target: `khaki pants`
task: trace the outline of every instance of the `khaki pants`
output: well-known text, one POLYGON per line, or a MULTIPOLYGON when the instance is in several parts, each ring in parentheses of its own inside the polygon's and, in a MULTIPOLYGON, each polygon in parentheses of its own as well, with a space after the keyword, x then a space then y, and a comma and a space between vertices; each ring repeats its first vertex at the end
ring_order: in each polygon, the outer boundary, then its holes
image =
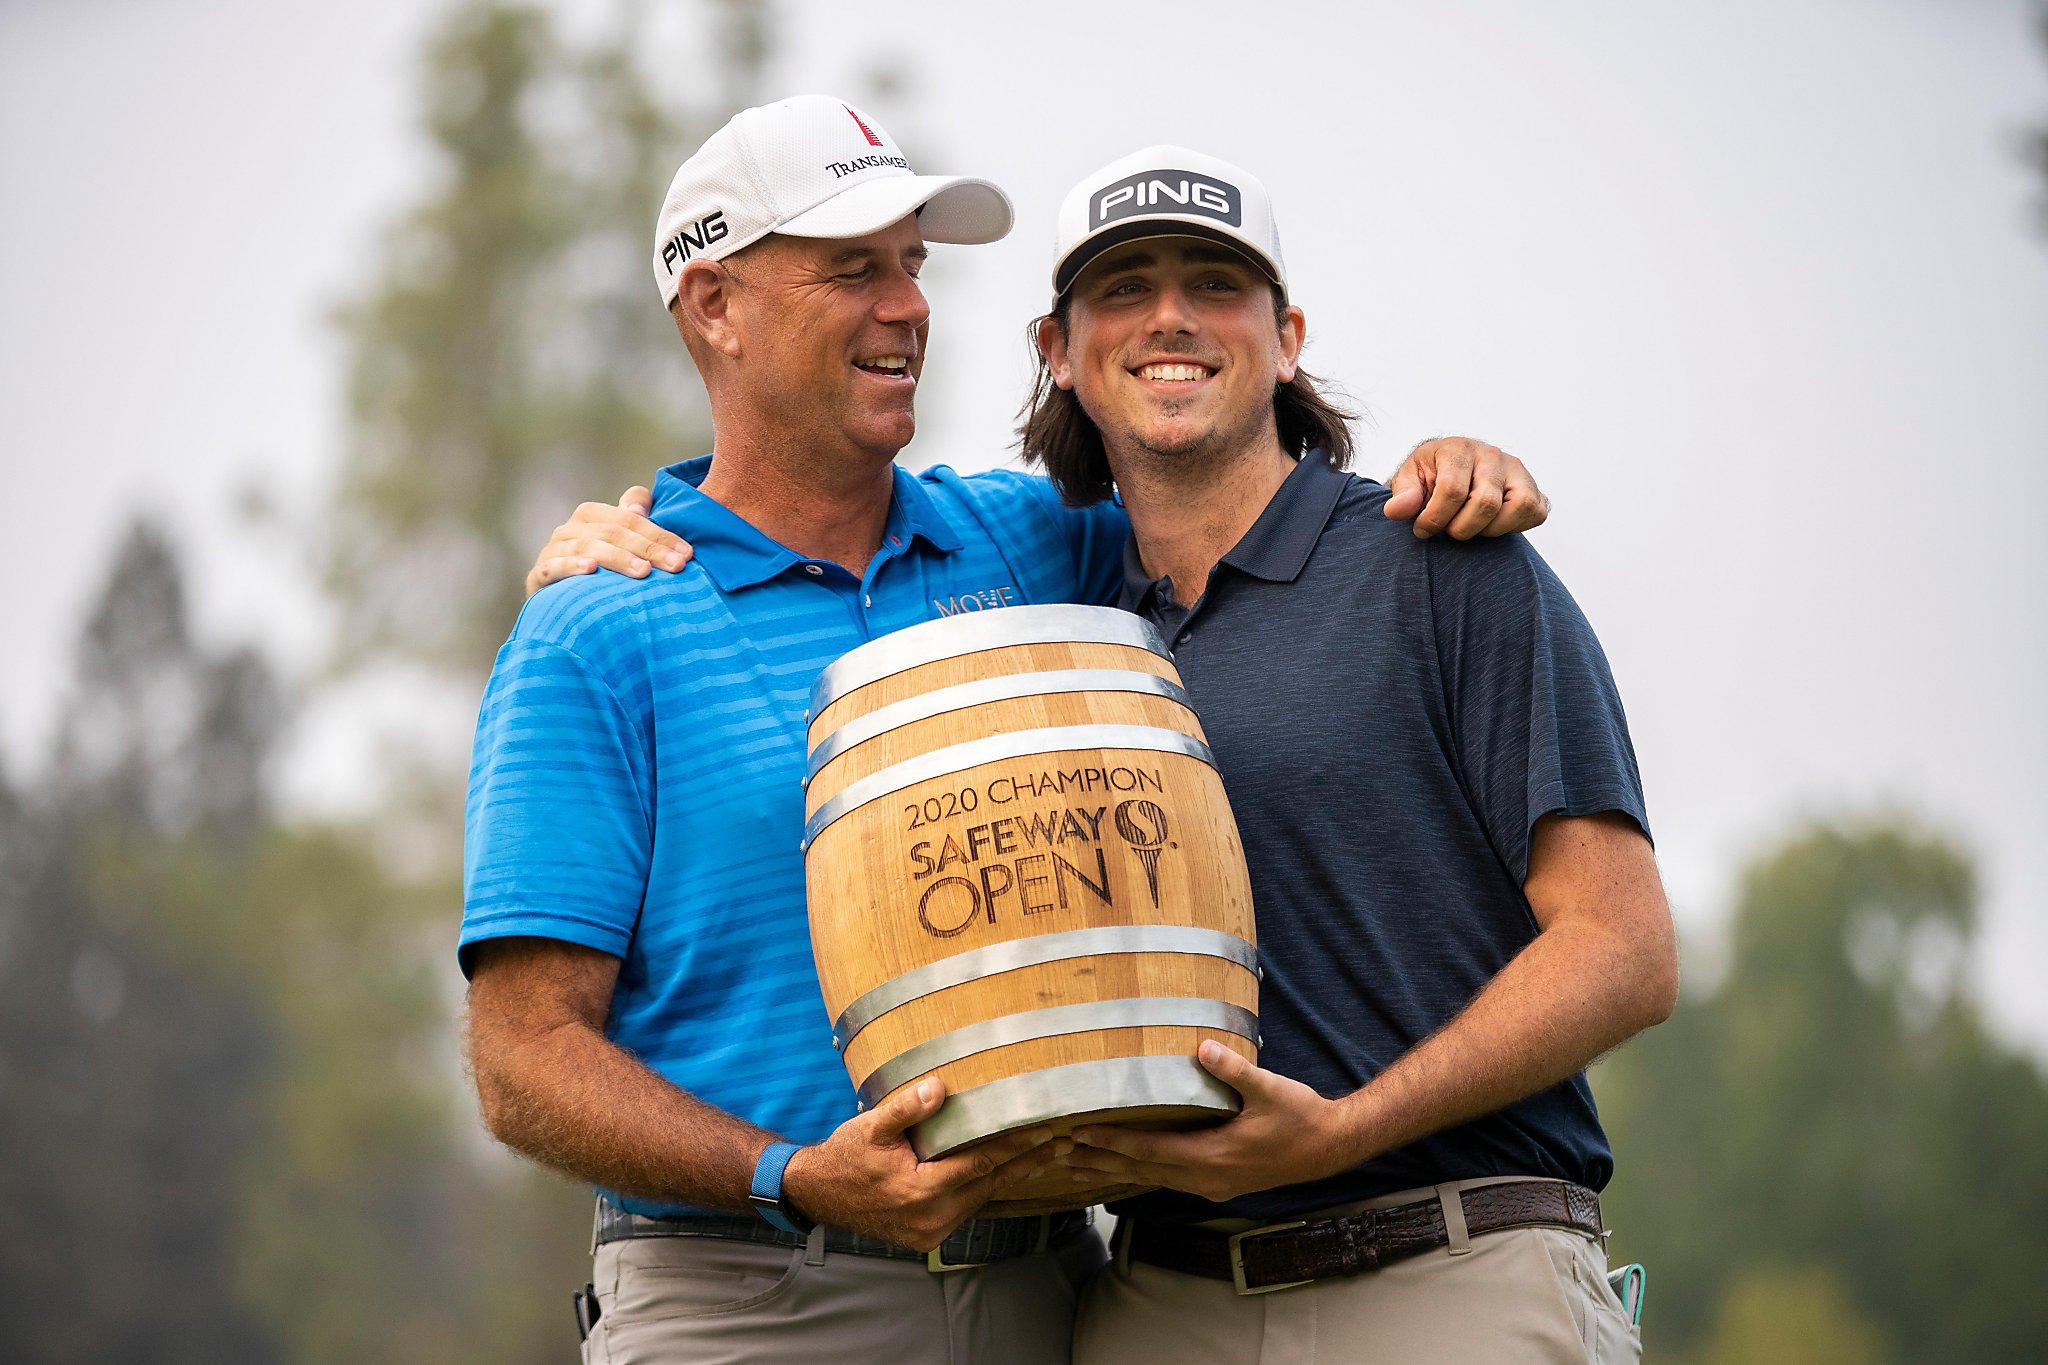
MULTIPOLYGON (((1074 1365, 1196 1365, 1329 1365, 1333 1362, 1448 1365, 1544 1362, 1602 1365, 1640 1360, 1640 1340, 1606 1282, 1606 1255, 1598 1241, 1558 1228, 1520 1228, 1473 1237, 1462 1255, 1443 1248, 1372 1272, 1259 1295, 1239 1296, 1229 1283, 1114 1259, 1089 1286, 1077 1324, 1074 1365)), ((1436 1196, 1433 1187, 1372 1200, 1370 1206, 1388 1206, 1436 1196)), ((1446 1189, 1489 1183, 1467 1180, 1446 1189)))
POLYGON ((921 1263, 823 1251, 819 1237, 807 1248, 787 1248, 702 1237, 657 1237, 608 1242, 596 1251, 593 1282, 603 1314, 582 1348, 585 1365, 710 1365, 714 1362, 746 1362, 750 1365, 865 1365, 1068 1365, 1079 1287, 1105 1259, 1101 1240, 1090 1227, 1047 1250, 986 1266, 935 1274, 921 1263))

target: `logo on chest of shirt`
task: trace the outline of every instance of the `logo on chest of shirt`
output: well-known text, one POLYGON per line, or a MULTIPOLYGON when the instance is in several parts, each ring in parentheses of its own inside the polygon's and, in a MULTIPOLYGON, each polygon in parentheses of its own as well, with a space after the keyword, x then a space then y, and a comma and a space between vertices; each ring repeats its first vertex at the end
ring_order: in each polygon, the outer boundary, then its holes
POLYGON ((947 599, 932 598, 933 606, 942 616, 1019 605, 1018 589, 1010 583, 956 595, 947 599))

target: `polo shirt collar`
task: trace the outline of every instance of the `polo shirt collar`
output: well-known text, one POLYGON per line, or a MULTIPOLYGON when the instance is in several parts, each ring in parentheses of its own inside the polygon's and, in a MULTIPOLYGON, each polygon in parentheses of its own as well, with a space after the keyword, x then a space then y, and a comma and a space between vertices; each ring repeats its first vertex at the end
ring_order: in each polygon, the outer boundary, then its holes
MULTIPOLYGON (((1323 452, 1317 449, 1301 457, 1254 524, 1220 561, 1239 571, 1271 582, 1291 582, 1299 576, 1349 483, 1349 476, 1331 466, 1323 452)), ((1134 537, 1125 546, 1125 585, 1121 600, 1126 609, 1140 610, 1157 583, 1144 572, 1134 537)))
MULTIPOLYGON (((699 486, 708 473, 713 457, 709 455, 671 465, 657 472, 651 520, 692 544, 695 559, 722 589, 731 591, 760 584, 804 561, 802 556, 772 539, 719 502, 703 494, 699 486)), ((905 546, 919 538, 939 552, 950 553, 963 547, 959 532, 936 505, 922 482, 899 466, 893 469, 892 499, 885 532, 884 555, 891 537, 905 546)))
POLYGON ((950 553, 960 550, 964 542, 956 527, 938 506, 923 479, 898 466, 893 466, 894 483, 889 532, 900 535, 907 541, 913 537, 922 539, 939 552, 950 553))

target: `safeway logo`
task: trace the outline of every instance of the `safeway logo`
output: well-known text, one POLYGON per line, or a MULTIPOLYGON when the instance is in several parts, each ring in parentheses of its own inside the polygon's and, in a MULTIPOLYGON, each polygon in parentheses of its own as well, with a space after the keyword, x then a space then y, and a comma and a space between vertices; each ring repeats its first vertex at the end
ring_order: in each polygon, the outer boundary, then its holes
POLYGON ((860 129, 869 144, 876 147, 880 147, 884 145, 882 141, 851 107, 846 107, 847 112, 860 129))

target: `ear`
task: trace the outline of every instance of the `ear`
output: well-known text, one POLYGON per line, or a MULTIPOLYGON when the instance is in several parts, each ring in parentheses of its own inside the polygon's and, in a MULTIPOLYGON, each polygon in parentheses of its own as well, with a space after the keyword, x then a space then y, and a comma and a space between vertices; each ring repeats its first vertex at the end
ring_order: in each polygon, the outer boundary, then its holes
POLYGON ((1291 382, 1297 372, 1299 356, 1305 342, 1305 315, 1302 308, 1289 304, 1279 322, 1280 357, 1276 375, 1277 384, 1284 385, 1291 382))
POLYGON ((1066 335, 1054 318, 1047 316, 1041 318, 1036 325, 1036 340, 1039 352, 1044 359, 1056 387, 1065 390, 1072 390, 1073 386, 1066 335))
POLYGON ((676 312, 680 321, 686 320, 710 349, 729 357, 738 356, 740 349, 740 336, 736 321, 736 291, 734 278, 716 261, 697 260, 688 263, 680 278, 676 312))

